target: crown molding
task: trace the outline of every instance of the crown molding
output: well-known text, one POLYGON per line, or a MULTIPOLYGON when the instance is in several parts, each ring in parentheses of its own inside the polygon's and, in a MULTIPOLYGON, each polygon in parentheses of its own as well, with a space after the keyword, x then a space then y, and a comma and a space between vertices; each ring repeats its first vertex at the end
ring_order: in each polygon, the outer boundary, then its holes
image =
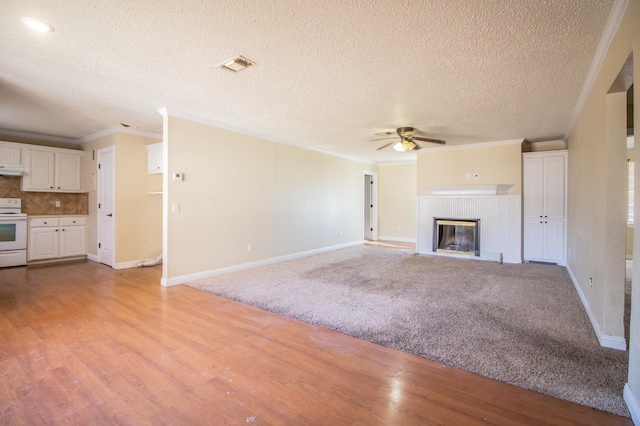
POLYGON ((437 152, 450 151, 483 148, 493 147, 500 146, 517 145, 521 145, 525 140, 524 138, 518 139, 499 141, 495 141, 476 143, 461 145, 447 146, 442 147, 426 148, 421 149, 416 152, 420 155, 429 152, 437 152))
POLYGON ((363 159, 333 152, 305 145, 277 137, 234 126, 214 120, 172 109, 166 107, 158 108, 158 112, 163 118, 172 117, 183 119, 210 126, 219 128, 254 137, 303 149, 316 152, 323 154, 371 165, 377 165, 376 163, 363 159))
POLYGON ((572 133, 594 84, 609 49, 618 30, 630 0, 615 0, 612 10, 597 48, 590 67, 568 127, 564 140, 568 140, 572 133))
POLYGON ((136 129, 126 128, 119 126, 113 126, 83 137, 77 141, 83 144, 105 136, 117 133, 122 133, 152 138, 161 140, 163 137, 163 135, 158 133, 141 131, 136 129))

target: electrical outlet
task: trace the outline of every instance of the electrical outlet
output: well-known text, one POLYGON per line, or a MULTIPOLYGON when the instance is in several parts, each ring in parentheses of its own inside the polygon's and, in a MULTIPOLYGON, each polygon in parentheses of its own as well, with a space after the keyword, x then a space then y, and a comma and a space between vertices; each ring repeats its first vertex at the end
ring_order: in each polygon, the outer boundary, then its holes
POLYGON ((175 213, 179 213, 180 211, 180 203, 172 203, 172 212, 175 213))
POLYGON ((251 244, 250 243, 247 247, 247 251, 250 252, 252 252, 253 248, 251 244))
POLYGON ((342 236, 342 232, 338 232, 338 236, 341 237, 342 236))
POLYGON ((470 179, 470 173, 465 173, 465 179, 468 180, 470 179))
POLYGON ((60 208, 61 204, 60 205, 60 201, 55 201, 55 206, 56 208, 60 208))

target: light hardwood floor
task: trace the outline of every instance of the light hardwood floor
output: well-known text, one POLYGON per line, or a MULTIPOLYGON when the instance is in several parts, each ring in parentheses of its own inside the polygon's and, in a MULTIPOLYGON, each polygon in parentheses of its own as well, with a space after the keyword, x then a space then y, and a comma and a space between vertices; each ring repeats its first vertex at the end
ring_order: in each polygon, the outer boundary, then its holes
POLYGON ((161 288, 159 267, 115 271, 92 261, 61 265, 0 269, 0 424, 9 424, 304 424, 359 425, 472 424, 582 424, 631 425, 630 420, 477 376, 452 367, 257 309, 188 287, 161 288))

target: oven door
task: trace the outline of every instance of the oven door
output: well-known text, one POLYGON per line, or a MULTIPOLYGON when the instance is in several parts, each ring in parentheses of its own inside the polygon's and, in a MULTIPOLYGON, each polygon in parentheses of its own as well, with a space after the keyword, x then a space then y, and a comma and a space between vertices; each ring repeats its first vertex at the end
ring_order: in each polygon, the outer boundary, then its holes
POLYGON ((0 251, 22 250, 26 250, 27 244, 27 218, 11 218, 0 216, 0 251))

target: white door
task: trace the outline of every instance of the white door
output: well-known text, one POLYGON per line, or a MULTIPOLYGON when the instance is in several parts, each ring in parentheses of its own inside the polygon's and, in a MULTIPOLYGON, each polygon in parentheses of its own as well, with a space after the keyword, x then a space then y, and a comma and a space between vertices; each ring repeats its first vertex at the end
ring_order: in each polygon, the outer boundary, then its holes
POLYGON ((544 260, 549 262, 562 263, 564 260, 564 221, 550 220, 545 222, 544 237, 544 260))
POLYGON ((97 160, 98 164, 97 177, 97 195, 98 207, 97 211, 98 233, 98 261, 107 265, 113 266, 115 254, 114 242, 115 228, 114 216, 115 212, 115 147, 108 147, 98 150, 97 160))

